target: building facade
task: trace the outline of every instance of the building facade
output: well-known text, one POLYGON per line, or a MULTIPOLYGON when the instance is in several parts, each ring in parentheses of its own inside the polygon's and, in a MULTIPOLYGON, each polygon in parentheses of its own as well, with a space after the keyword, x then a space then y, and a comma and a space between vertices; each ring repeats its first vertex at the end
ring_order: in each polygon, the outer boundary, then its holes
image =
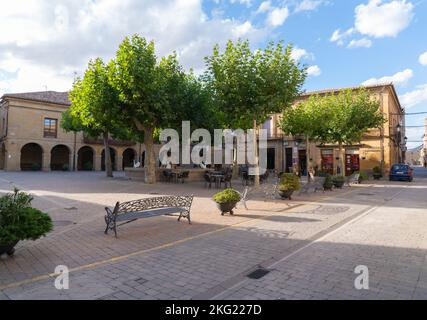
POLYGON ((427 167, 427 119, 426 117, 424 125, 425 131, 423 137, 423 148, 422 148, 420 157, 421 165, 424 165, 422 166, 427 167))
MULTIPOLYGON (((405 113, 400 104, 397 94, 393 85, 369 86, 365 88, 372 94, 373 99, 377 99, 380 104, 380 109, 386 119, 382 128, 369 130, 358 144, 345 146, 345 174, 350 176, 353 172, 361 170, 369 172, 376 166, 382 167, 384 172, 388 172, 393 164, 405 162, 406 143, 405 138, 405 113)), ((262 127, 268 131, 268 143, 267 158, 268 168, 284 172, 289 172, 295 169, 303 174, 307 173, 307 160, 310 166, 319 170, 335 174, 341 171, 338 145, 323 145, 312 143, 307 144, 304 137, 292 137, 284 135, 278 126, 281 117, 280 113, 272 116, 262 127), (307 159, 307 154, 311 156, 307 159)), ((298 103, 316 94, 321 95, 336 93, 343 89, 335 89, 305 93, 295 102, 298 103)))
MULTIPOLYGON (((8 171, 35 170, 49 171, 54 170, 94 170, 98 171, 105 170, 105 153, 102 139, 87 138, 81 133, 65 132, 60 126, 62 114, 70 105, 67 92, 59 92, 48 91, 18 94, 5 94, 0 101, 0 168, 8 171)), ((133 161, 137 159, 143 159, 144 146, 133 142, 111 140, 111 153, 114 170, 123 170, 124 167, 133 166, 133 161)))

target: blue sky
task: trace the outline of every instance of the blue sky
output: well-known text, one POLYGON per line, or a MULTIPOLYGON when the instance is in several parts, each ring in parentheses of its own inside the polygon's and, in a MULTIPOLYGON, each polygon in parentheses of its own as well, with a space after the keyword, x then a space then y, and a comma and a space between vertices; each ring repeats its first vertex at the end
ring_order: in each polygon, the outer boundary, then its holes
MULTIPOLYGON (((74 74, 81 74, 89 59, 99 56, 107 60, 113 57, 118 44, 127 35, 138 33, 155 40, 159 56, 176 50, 184 67, 192 67, 199 72, 203 72, 203 57, 210 52, 214 43, 222 44, 228 39, 249 38, 254 48, 264 47, 267 42, 282 40, 295 46, 295 58, 309 67, 310 74, 304 88, 310 90, 359 85, 365 83, 394 82, 402 103, 409 112, 427 112, 427 0, 289 0, 285 1, 227 0, 78 0, 72 1, 52 0, 22 0, 2 4, 0 12, 0 93, 45 90, 69 90, 74 74)), ((408 129, 407 134, 410 140, 421 140, 423 129, 408 129)), ((407 116, 407 125, 422 125, 424 116, 407 116)), ((411 148, 421 143, 410 143, 411 148)))

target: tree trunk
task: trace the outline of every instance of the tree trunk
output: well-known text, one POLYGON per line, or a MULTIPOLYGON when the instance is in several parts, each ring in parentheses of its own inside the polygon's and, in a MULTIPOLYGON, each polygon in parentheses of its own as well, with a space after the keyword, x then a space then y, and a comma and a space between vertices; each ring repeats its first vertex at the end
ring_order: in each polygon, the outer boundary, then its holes
POLYGON ((341 171, 340 174, 343 176, 345 176, 345 155, 343 153, 343 146, 342 142, 339 142, 339 163, 341 171))
POLYGON ((253 142, 254 151, 255 161, 255 170, 254 185, 256 189, 258 189, 260 185, 260 177, 259 172, 260 174, 259 165, 258 147, 257 144, 257 137, 256 133, 257 129, 257 125, 256 120, 253 120, 253 131, 254 129, 253 142))
POLYGON ((307 178, 307 182, 309 183, 311 182, 310 175, 311 174, 309 174, 311 170, 310 169, 310 152, 309 143, 310 141, 308 137, 306 139, 306 166, 307 178))
POLYGON ((153 137, 154 129, 152 128, 146 128, 144 131, 145 135, 144 136, 145 144, 146 148, 145 153, 145 182, 148 184, 155 184, 156 182, 156 165, 154 151, 154 141, 153 137))
POLYGON ((106 174, 107 177, 113 177, 112 166, 110 149, 109 144, 109 137, 108 132, 104 132, 103 135, 104 145, 105 149, 104 153, 106 174))
POLYGON ((145 173, 145 183, 150 184, 156 184, 156 164, 154 150, 154 140, 153 136, 154 132, 154 127, 145 127, 138 119, 134 118, 133 120, 135 125, 137 129, 144 132, 145 154, 145 161, 144 165, 145 173))

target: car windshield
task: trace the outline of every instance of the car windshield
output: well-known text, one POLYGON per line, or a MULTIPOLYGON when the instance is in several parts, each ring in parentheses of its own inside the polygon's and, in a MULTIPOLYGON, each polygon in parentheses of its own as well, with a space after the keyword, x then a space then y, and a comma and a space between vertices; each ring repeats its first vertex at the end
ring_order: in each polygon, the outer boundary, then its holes
POLYGON ((408 166, 406 165, 394 165, 392 168, 393 171, 403 171, 408 170, 408 166))

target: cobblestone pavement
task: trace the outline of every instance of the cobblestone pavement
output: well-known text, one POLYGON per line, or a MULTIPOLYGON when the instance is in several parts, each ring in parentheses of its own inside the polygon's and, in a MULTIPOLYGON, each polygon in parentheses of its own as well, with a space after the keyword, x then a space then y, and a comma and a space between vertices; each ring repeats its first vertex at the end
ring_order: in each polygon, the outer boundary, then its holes
POLYGON ((307 197, 297 197, 292 201, 271 201, 253 200, 248 202, 249 210, 238 209, 235 216, 220 216, 213 202, 209 199, 216 190, 203 189, 203 184, 187 184, 183 185, 165 184, 150 186, 120 178, 107 179, 98 174, 72 174, 0 173, 0 188, 3 193, 10 189, 10 182, 36 195, 34 205, 49 212, 55 221, 56 229, 45 238, 32 242, 21 242, 14 258, 0 257, 0 299, 216 299, 379 298, 426 298, 426 257, 425 213, 427 180, 421 180, 410 185, 402 183, 364 185, 307 197), (119 228, 119 239, 103 234, 103 207, 118 200, 122 201, 160 194, 191 194, 196 195, 192 212, 193 225, 178 223, 172 217, 159 217, 142 220, 119 228), (56 291, 52 274, 58 264, 71 268, 69 290, 56 291), (354 290, 355 266, 364 264, 370 268, 370 291, 354 290), (249 280, 245 275, 260 267, 272 270, 260 280, 249 280))

